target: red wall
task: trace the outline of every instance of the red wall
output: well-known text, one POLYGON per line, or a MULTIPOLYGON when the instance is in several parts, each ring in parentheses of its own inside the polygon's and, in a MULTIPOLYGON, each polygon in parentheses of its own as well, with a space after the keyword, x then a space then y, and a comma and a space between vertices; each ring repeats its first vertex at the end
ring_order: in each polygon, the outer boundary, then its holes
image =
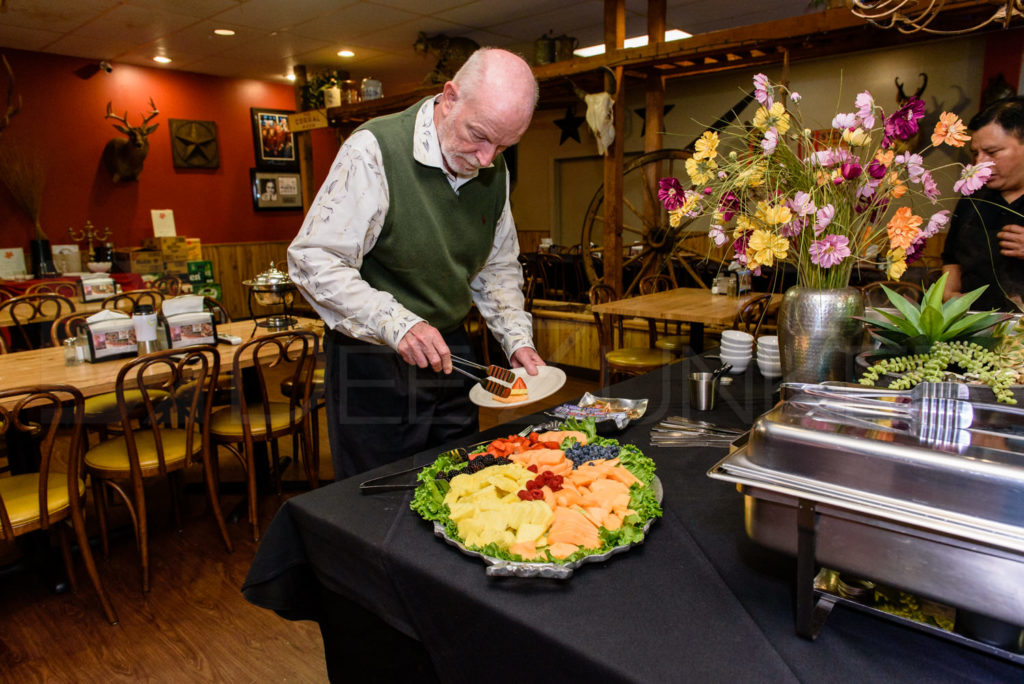
MULTIPOLYGON (((150 209, 173 209, 178 234, 199 238, 208 243, 291 239, 304 218, 301 211, 256 212, 250 194, 250 168, 255 166, 249 107, 294 109, 294 87, 253 80, 239 80, 162 69, 116 64, 112 73, 99 72, 84 80, 74 73, 96 63, 92 61, 30 52, 3 49, 15 73, 16 91, 23 99, 22 109, 0 135, 0 146, 16 145, 35 154, 45 168, 46 181, 40 223, 53 244, 68 243, 67 227, 81 228, 88 218, 96 227, 110 226, 115 247, 139 245, 141 239, 152 234, 150 209), (102 149, 111 137, 122 137, 104 117, 108 100, 134 127, 141 123, 140 112, 148 112, 150 96, 161 113, 149 123, 159 123, 159 128, 149 136, 150 148, 140 180, 114 183, 101 161, 102 149), (178 169, 173 167, 168 120, 172 118, 216 121, 221 165, 216 169, 178 169)), ((31 236, 31 222, 0 184, 0 246, 26 246, 31 236)), ((321 183, 339 146, 333 130, 313 132, 315 188, 321 183)), ((0 73, 0 105, 4 105, 7 83, 6 74, 0 73)))

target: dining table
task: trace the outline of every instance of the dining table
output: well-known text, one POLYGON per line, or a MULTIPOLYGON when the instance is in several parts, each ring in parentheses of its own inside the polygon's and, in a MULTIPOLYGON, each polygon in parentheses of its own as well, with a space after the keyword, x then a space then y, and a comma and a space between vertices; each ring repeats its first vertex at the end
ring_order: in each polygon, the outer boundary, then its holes
MULTIPOLYGON (((713 444, 672 448, 651 446, 650 429, 668 416, 681 416, 744 430, 779 400, 779 384, 751 368, 721 386, 714 410, 691 410, 684 381, 690 371, 714 369, 718 362, 699 355, 605 388, 601 396, 649 400, 644 416, 614 436, 622 443, 635 444, 654 460, 663 490, 663 515, 649 528, 642 543, 597 562, 581 564, 568 579, 489 576, 481 559, 468 555, 435 534, 433 525, 410 511, 411 491, 361 494, 360 481, 428 463, 453 443, 415 454, 398 454, 394 463, 286 500, 266 531, 242 588, 245 598, 290 620, 314 620, 320 626, 329 675, 333 681, 373 677, 375 681, 511 682, 540 681, 660 682, 696 681, 833 682, 898 681, 913 682, 1022 681, 1024 669, 1014 663, 844 605, 836 605, 815 642, 795 634, 796 560, 748 539, 744 526, 744 498, 733 485, 706 476, 728 453, 729 445, 713 444)), ((464 439, 458 446, 506 435, 551 419, 541 411, 464 439)))
MULTIPOLYGON (((650 321, 662 321, 686 323, 690 326, 690 346, 696 353, 703 351, 705 326, 731 327, 739 314, 750 301, 765 294, 750 292, 735 296, 713 293, 709 290, 700 288, 676 288, 651 294, 631 297, 594 305, 593 311, 602 315, 613 315, 628 318, 641 318, 650 321)), ((770 304, 774 305, 782 301, 782 294, 773 294, 770 304)))

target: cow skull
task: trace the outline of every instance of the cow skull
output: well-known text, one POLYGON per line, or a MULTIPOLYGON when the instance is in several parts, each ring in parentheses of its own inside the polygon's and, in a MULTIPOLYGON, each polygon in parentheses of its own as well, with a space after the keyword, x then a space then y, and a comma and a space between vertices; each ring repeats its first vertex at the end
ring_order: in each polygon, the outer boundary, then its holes
POLYGON ((587 107, 586 118, 587 124, 596 139, 599 154, 605 155, 613 143, 615 135, 613 107, 615 101, 612 95, 618 90, 613 70, 604 67, 612 76, 611 91, 588 94, 573 83, 573 88, 577 95, 583 100, 587 107))

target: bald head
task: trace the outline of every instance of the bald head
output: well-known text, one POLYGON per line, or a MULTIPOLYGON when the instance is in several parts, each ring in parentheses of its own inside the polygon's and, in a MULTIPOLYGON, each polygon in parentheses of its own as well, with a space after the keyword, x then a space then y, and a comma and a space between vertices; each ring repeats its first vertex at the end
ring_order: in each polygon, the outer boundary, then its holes
POLYGON ((443 155, 450 170, 461 175, 471 174, 481 167, 489 165, 497 154, 520 139, 529 125, 538 97, 538 87, 529 65, 521 58, 511 52, 494 48, 483 48, 473 53, 451 81, 445 84, 441 97, 434 110, 434 116, 443 155))

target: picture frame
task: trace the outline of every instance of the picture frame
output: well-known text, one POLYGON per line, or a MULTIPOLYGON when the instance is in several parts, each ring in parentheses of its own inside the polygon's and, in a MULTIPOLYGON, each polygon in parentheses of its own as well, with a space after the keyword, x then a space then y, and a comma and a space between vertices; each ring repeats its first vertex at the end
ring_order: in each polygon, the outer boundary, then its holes
POLYGON ((250 169, 251 191, 254 209, 258 211, 285 210, 301 210, 303 206, 301 175, 297 173, 282 171, 263 171, 256 169, 250 169))
POLYGON ((293 133, 288 125, 288 115, 295 112, 290 110, 268 109, 254 107, 250 109, 256 166, 260 169, 298 170, 298 160, 293 133))

